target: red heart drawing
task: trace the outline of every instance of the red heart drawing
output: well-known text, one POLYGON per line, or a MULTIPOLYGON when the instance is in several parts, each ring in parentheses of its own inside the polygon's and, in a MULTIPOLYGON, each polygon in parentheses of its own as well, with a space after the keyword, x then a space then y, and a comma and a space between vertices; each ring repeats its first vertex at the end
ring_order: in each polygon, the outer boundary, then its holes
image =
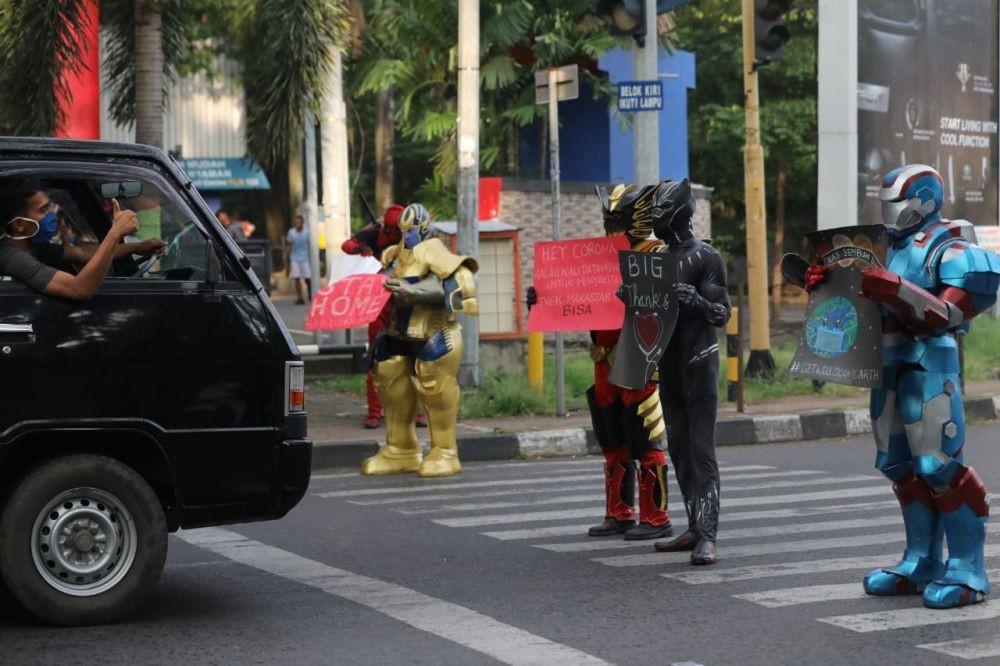
POLYGON ((661 321, 656 314, 648 313, 646 314, 636 314, 633 320, 633 327, 640 343, 646 352, 651 351, 661 337, 662 331, 661 321))

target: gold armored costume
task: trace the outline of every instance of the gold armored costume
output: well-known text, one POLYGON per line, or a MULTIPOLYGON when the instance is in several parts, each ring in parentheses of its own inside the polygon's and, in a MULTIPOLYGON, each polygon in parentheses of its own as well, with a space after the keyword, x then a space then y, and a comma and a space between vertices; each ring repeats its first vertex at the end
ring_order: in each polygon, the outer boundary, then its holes
POLYGON ((474 274, 479 267, 474 259, 453 254, 439 239, 431 237, 430 218, 423 206, 414 203, 404 211, 399 224, 404 237, 398 245, 388 248, 382 255, 383 272, 390 276, 385 285, 393 293, 390 320, 375 353, 376 386, 383 405, 387 431, 386 444, 376 455, 365 460, 361 469, 363 475, 380 475, 416 471, 422 477, 448 476, 461 471, 455 431, 460 395, 457 378, 462 352, 461 328, 454 315, 460 311, 473 316, 479 314, 474 274), (431 450, 425 459, 413 425, 419 399, 428 417, 431 450))

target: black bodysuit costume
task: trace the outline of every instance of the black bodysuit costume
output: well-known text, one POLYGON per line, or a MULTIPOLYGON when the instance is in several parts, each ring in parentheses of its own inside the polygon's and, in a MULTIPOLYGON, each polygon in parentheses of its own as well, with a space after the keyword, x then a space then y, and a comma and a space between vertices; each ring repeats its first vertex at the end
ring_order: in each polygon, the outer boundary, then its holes
POLYGON ((668 450, 685 503, 688 519, 688 531, 672 540, 655 544, 658 551, 692 550, 692 564, 713 564, 716 558, 715 548, 720 500, 719 472, 715 452, 715 427, 718 403, 719 327, 725 326, 730 314, 725 265, 717 251, 694 237, 691 224, 694 207, 689 181, 667 181, 658 186, 653 202, 654 234, 667 243, 666 253, 677 258, 678 282, 673 288, 680 304, 677 325, 660 361, 659 369, 661 400, 666 417, 668 450))

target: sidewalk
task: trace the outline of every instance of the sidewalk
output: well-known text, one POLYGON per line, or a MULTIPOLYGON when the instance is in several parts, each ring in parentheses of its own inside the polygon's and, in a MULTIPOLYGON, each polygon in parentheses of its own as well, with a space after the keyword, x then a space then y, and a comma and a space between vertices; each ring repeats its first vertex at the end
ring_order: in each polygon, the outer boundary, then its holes
MULTIPOLYGON (((738 414, 731 403, 721 403, 716 434, 719 446, 810 440, 861 434, 871 431, 866 392, 856 396, 834 397, 820 395, 798 396, 750 406, 744 414, 738 414)), ((457 428, 463 460, 500 460, 535 456, 582 455, 599 452, 590 429, 590 414, 575 412, 564 418, 549 416, 526 416, 459 421, 457 428)), ((384 429, 366 430, 361 426, 366 410, 363 398, 324 390, 312 385, 308 388, 309 434, 314 443, 314 468, 356 466, 366 457, 373 454, 386 435, 384 429)), ((1000 417, 1000 380, 973 380, 966 385, 966 420, 990 420, 1000 417)), ((417 434, 426 444, 427 430, 420 429, 417 434)))

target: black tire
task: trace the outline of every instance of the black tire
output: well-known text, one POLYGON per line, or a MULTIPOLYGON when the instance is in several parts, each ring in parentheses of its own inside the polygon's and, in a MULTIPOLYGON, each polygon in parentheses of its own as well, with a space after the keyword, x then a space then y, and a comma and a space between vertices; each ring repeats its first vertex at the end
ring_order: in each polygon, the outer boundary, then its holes
POLYGON ((167 526, 161 503, 149 484, 134 470, 114 459, 103 456, 86 454, 61 457, 39 466, 18 482, 0 515, 0 573, 12 597, 28 611, 44 621, 64 625, 88 625, 112 622, 136 608, 156 584, 164 566, 167 548, 167 526), (74 596, 59 589, 39 572, 32 552, 36 547, 35 523, 42 511, 57 497, 75 489, 96 490, 114 498, 130 516, 134 534, 134 554, 129 567, 124 562, 114 574, 121 578, 109 589, 87 596, 74 596), (127 566, 127 573, 120 573, 127 566))

